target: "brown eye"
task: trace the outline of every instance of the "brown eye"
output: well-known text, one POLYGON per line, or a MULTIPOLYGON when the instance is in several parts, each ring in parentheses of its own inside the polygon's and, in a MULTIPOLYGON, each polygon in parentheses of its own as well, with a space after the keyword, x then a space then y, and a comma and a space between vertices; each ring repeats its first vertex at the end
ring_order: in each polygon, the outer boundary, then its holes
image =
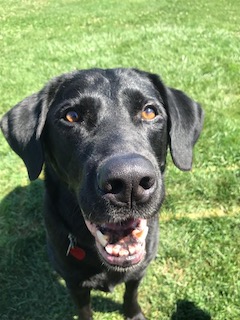
POLYGON ((152 120, 157 116, 157 112, 154 107, 150 106, 146 106, 142 112, 141 111, 141 116, 143 120, 148 120, 146 121, 152 120))
POLYGON ((79 114, 75 111, 68 111, 65 116, 65 118, 67 121, 72 123, 73 122, 78 122, 80 118, 79 114))

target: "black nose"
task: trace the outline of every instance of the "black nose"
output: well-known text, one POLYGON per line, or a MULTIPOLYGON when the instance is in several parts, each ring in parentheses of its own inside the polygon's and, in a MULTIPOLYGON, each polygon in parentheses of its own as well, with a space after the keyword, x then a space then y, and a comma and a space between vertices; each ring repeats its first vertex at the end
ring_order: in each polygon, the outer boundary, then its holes
POLYGON ((148 201, 156 189, 156 177, 154 168, 151 162, 147 159, 139 155, 131 154, 127 155, 115 156, 104 163, 98 170, 98 186, 104 197, 111 201, 113 203, 120 206, 131 206, 135 203, 144 203, 148 201))

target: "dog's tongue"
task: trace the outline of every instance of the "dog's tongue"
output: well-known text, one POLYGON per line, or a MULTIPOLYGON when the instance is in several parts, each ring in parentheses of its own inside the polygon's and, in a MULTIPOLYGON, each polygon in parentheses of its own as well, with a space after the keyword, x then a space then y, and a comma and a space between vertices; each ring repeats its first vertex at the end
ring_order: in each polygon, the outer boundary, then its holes
POLYGON ((123 265, 127 263, 130 264, 135 264, 139 262, 142 258, 144 254, 145 250, 145 240, 148 232, 147 221, 144 219, 133 220, 135 219, 130 219, 119 224, 112 223, 108 223, 100 225, 96 225, 88 221, 85 221, 88 228, 96 240, 97 247, 99 251, 105 260, 111 264, 118 265, 123 265))

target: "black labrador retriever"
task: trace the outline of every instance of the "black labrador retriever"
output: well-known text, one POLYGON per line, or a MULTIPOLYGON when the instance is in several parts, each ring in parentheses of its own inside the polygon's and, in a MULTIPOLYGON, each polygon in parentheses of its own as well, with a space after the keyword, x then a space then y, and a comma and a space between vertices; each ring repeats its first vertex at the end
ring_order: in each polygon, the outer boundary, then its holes
POLYGON ((26 98, 9 111, 3 118, 1 122, 2 131, 13 150, 22 158, 27 168, 30 180, 37 179, 45 162, 45 207, 44 211, 49 255, 55 269, 65 280, 68 288, 78 308, 79 319, 86 320, 93 319, 90 304, 90 292, 92 288, 110 292, 117 284, 125 282, 125 290, 123 306, 125 317, 130 320, 145 320, 144 315, 137 301, 138 286, 146 271, 147 266, 156 254, 158 242, 159 219, 158 215, 164 196, 164 174, 168 145, 174 163, 180 170, 191 170, 193 147, 199 136, 203 121, 203 112, 200 106, 181 91, 166 87, 157 75, 134 69, 92 69, 72 72, 53 79, 40 91, 26 98))

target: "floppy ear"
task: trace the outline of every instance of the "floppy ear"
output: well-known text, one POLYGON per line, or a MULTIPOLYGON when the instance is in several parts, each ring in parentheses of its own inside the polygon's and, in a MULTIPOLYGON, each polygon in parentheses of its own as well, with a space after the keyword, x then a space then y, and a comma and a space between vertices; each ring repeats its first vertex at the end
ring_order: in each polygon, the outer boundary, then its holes
POLYGON ((44 161, 44 155, 41 140, 41 136, 44 126, 49 106, 56 93, 57 89, 61 82, 60 76, 51 81, 40 91, 26 98, 11 109, 4 115, 1 121, 1 128, 6 139, 11 147, 22 159, 27 167, 29 178, 31 180, 36 180, 41 172, 44 161))
POLYGON ((201 132, 203 124, 204 113, 200 105, 187 96, 185 93, 175 89, 166 87, 163 83, 158 75, 154 74, 149 74, 150 79, 155 86, 165 106, 169 120, 168 127, 170 151, 174 164, 181 170, 186 171, 191 169, 193 156, 193 148, 201 132))
POLYGON ((11 147, 23 160, 27 168, 30 180, 36 180, 41 171, 44 161, 43 151, 40 139, 41 133, 46 119, 47 109, 41 97, 41 93, 36 93, 26 98, 15 106, 2 117, 1 124, 1 128, 6 139, 11 147))
POLYGON ((169 132, 170 140, 170 150, 172 158, 174 163, 179 169, 184 170, 190 170, 192 166, 193 152, 193 148, 199 136, 202 129, 204 116, 203 111, 200 105, 196 102, 191 99, 185 94, 178 90, 170 88, 166 88, 167 96, 167 100, 168 112, 170 120, 170 128, 169 132))

